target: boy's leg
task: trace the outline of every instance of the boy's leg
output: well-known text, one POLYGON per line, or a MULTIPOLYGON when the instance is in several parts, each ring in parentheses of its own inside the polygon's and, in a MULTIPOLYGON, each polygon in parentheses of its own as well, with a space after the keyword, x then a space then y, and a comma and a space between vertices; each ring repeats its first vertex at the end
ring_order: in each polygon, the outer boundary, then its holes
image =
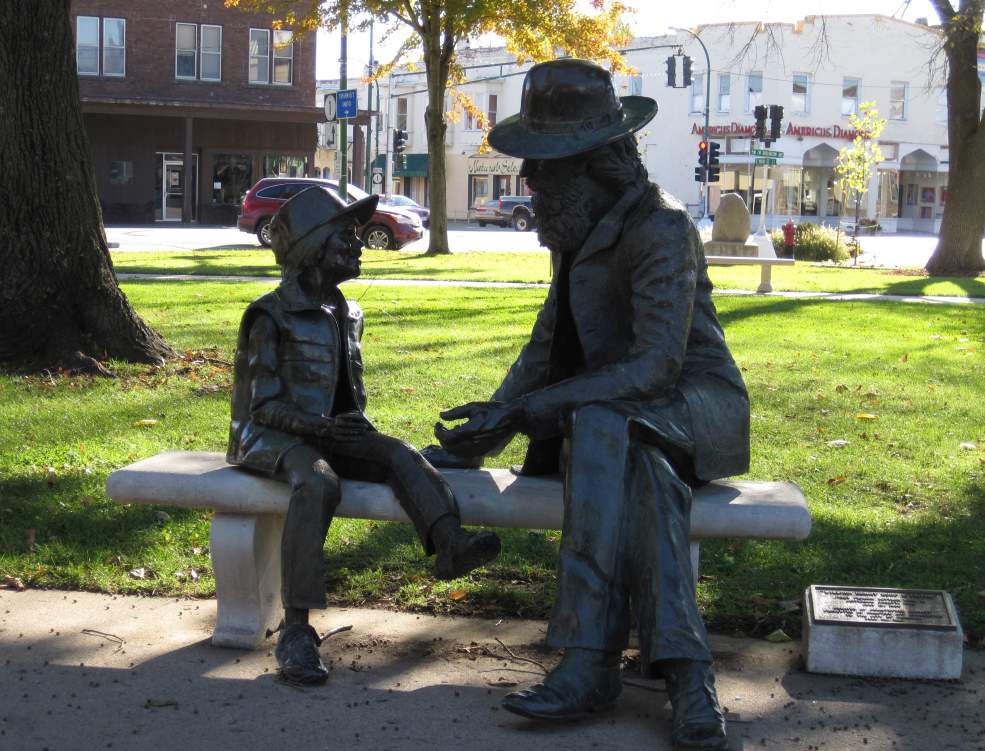
POLYGON ((437 553, 436 574, 441 578, 455 578, 495 558, 500 548, 498 536, 490 532, 470 532, 462 529, 457 501, 451 488, 439 472, 413 447, 401 440, 375 432, 365 434, 355 441, 334 443, 331 456, 332 465, 341 476, 366 481, 387 483, 412 521, 427 554, 437 553))

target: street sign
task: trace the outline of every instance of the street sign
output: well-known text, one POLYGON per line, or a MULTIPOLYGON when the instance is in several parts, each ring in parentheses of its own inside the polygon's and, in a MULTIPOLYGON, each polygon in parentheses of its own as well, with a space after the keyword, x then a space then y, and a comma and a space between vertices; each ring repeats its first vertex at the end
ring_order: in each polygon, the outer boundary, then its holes
POLYGON ((377 186, 382 185, 383 179, 383 175, 378 172, 374 172, 372 176, 372 185, 377 186))
POLYGON ((324 112, 327 121, 332 122, 336 120, 337 114, 337 108, 336 95, 333 93, 326 93, 324 101, 324 112))
POLYGON ((753 156, 762 157, 767 157, 775 159, 781 158, 785 155, 783 152, 774 150, 753 148, 749 151, 753 156))
POLYGON ((754 162, 756 166, 763 165, 777 165, 777 159, 771 158, 757 157, 754 162))
POLYGON ((346 89, 340 90, 336 93, 337 105, 337 117, 340 119, 352 119, 358 116, 357 89, 346 89))

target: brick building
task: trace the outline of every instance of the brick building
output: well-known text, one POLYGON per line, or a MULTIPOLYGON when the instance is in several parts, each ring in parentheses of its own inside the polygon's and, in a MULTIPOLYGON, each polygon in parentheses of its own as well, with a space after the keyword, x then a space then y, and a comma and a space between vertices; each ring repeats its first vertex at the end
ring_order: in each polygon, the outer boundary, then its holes
POLYGON ((91 146, 98 190, 106 222, 197 221, 203 223, 234 224, 243 194, 261 177, 272 175, 304 175, 313 164, 317 140, 316 123, 324 118, 315 103, 315 34, 297 38, 289 29, 274 29, 273 18, 225 8, 222 0, 72 0, 72 22, 76 37, 76 57, 82 106, 91 146))

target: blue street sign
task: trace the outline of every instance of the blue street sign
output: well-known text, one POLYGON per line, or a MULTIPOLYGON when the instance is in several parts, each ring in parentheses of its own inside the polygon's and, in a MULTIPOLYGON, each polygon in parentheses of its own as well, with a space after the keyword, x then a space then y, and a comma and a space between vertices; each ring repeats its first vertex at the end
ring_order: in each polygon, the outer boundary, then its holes
POLYGON ((337 119, 352 119, 358 116, 357 89, 346 89, 337 91, 337 119))

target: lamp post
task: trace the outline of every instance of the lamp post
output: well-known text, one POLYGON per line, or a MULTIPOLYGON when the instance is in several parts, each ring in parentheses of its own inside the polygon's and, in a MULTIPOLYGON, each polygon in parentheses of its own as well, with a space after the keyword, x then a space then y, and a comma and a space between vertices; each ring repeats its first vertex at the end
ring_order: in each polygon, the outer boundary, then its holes
MULTIPOLYGON (((671 31, 688 33, 700 44, 706 59, 706 92, 704 112, 704 120, 703 139, 707 142, 710 137, 710 109, 711 75, 710 55, 699 35, 689 29, 671 27, 671 31)), ((704 224, 710 222, 708 215, 708 173, 706 169, 703 186, 702 197, 702 217, 699 223, 704 224)))

